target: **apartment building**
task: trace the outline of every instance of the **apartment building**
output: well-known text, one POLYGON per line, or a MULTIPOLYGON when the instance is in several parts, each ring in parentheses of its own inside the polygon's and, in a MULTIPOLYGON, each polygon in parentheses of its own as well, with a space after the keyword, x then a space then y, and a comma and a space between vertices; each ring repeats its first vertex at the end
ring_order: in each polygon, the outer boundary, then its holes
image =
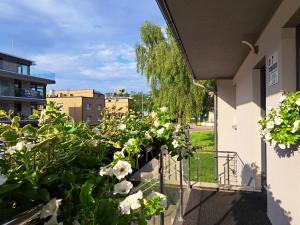
MULTIPOLYGON (((46 88, 48 84, 55 84, 54 73, 32 73, 31 68, 34 64, 34 62, 30 60, 8 54, 0 52, 0 108, 6 111, 13 110, 15 114, 21 116, 22 121, 27 121, 29 115, 31 115, 33 109, 38 109, 42 107, 46 102, 46 88)), ((6 120, 2 120, 3 123, 6 120)))
POLYGON ((105 96, 101 93, 92 89, 86 90, 52 90, 47 93, 47 102, 52 101, 56 103, 61 106, 62 110, 73 118, 75 122, 84 121, 91 125, 95 125, 101 123, 101 113, 105 106, 105 96))
POLYGON ((110 97, 105 99, 105 107, 110 111, 116 111, 121 113, 125 113, 129 112, 133 99, 129 97, 110 97))
MULTIPOLYGON (((217 1, 194 0, 186 1, 157 0, 162 12, 192 71, 195 79, 217 79, 216 105, 217 109, 216 121, 217 131, 216 156, 221 151, 234 151, 242 161, 241 166, 228 175, 237 177, 237 183, 242 186, 250 186, 257 191, 262 190, 267 193, 267 212, 272 225, 300 225, 299 195, 300 189, 300 153, 291 149, 280 150, 277 146, 272 146, 264 143, 260 136, 258 120, 266 114, 267 109, 278 105, 283 92, 290 92, 300 90, 300 0, 269 0, 217 1)), ((222 172, 222 163, 219 162, 218 174, 222 172)))

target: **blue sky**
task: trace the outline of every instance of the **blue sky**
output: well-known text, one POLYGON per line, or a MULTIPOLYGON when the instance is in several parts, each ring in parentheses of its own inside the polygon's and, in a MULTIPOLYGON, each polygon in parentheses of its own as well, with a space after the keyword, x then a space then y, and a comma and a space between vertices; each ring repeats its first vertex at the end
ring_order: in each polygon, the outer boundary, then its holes
POLYGON ((31 59, 36 62, 35 70, 51 71, 55 73, 57 84, 47 87, 53 89, 73 89, 94 88, 104 93, 113 91, 120 88, 124 88, 128 91, 149 91, 146 79, 136 72, 134 45, 139 39, 139 29, 145 19, 165 27, 164 21, 155 0, 0 0, 0 27, 1 31, 0 40, 0 51, 9 53, 31 59))

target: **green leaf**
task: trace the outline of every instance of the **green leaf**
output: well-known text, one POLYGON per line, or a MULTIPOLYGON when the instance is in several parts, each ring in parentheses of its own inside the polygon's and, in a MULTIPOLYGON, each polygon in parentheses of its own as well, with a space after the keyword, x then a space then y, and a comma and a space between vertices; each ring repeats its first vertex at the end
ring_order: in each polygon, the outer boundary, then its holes
POLYGON ((7 130, 2 133, 2 138, 3 136, 4 141, 9 142, 17 142, 17 138, 19 137, 16 131, 14 130, 10 130, 12 129, 8 130, 7 130))
POLYGON ((59 179, 59 176, 56 174, 50 174, 50 175, 42 177, 39 182, 41 184, 50 184, 59 179))
POLYGON ((8 192, 10 192, 18 188, 23 184, 21 183, 14 183, 10 184, 6 184, 0 185, 0 195, 2 195, 8 192))
POLYGON ((92 180, 88 180, 85 184, 82 185, 80 195, 79 197, 81 202, 85 205, 88 206, 92 206, 90 205, 95 203, 94 197, 93 199, 92 193, 94 186, 94 184, 92 180))
POLYGON ((11 126, 14 130, 15 129, 19 128, 20 124, 19 125, 21 118, 18 116, 17 116, 13 117, 13 119, 11 121, 11 126))

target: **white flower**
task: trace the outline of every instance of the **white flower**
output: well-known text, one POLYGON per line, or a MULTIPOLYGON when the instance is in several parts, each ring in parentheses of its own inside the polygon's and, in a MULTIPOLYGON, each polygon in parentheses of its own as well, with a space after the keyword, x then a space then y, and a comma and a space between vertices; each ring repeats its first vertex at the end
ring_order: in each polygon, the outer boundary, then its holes
POLYGON ((115 160, 120 158, 124 158, 125 157, 123 152, 122 151, 118 151, 114 153, 113 157, 115 160))
POLYGON ((120 210, 122 214, 130 214, 131 210, 133 210, 137 209, 141 207, 139 200, 143 198, 143 195, 141 191, 138 192, 127 197, 121 202, 120 202, 119 206, 119 210, 120 210))
POLYGON ((6 183, 7 179, 7 177, 0 173, 0 185, 2 185, 6 183))
POLYGON ((274 121, 276 125, 280 125, 283 121, 280 116, 275 116, 274 119, 274 121))
POLYGON ((161 135, 163 134, 165 129, 164 128, 160 128, 162 129, 157 130, 157 132, 160 136, 161 135))
POLYGON ((17 151, 18 151, 22 150, 25 147, 29 150, 33 148, 35 145, 31 143, 27 143, 27 145, 25 141, 21 141, 19 142, 14 146, 10 147, 9 147, 7 151, 5 152, 9 154, 13 154, 17 151))
POLYGON ((151 192, 147 197, 148 200, 151 200, 156 197, 159 197, 161 202, 160 203, 161 208, 166 208, 167 206, 167 197, 165 195, 158 192, 151 192))
POLYGON ((273 140, 272 139, 271 144, 274 148, 277 144, 277 141, 273 140))
POLYGON ((266 132, 265 139, 265 140, 270 141, 272 138, 271 134, 268 132, 267 134, 266 132))
POLYGON ((279 148, 284 150, 285 148, 286 150, 286 145, 284 144, 278 144, 279 148))
POLYGON ((145 138, 148 140, 152 140, 152 138, 149 132, 147 132, 149 131, 145 132, 145 138))
MULTIPOLYGON (((56 218, 59 207, 61 204, 62 199, 58 199, 54 198, 52 199, 45 205, 43 207, 40 214, 40 218, 46 218, 50 216, 55 216, 56 218)), ((52 219, 51 217, 50 221, 52 219)), ((53 219, 55 219, 54 217, 53 219)))
POLYGON ((120 124, 119 129, 121 130, 125 130, 126 128, 126 124, 120 124))
POLYGON ((119 194, 128 194, 132 188, 133 186, 134 185, 130 182, 125 180, 121 182, 114 185, 114 189, 113 193, 114 195, 119 194))
POLYGON ((99 175, 102 176, 106 175, 109 176, 113 176, 113 169, 105 166, 106 167, 100 167, 99 175))
POLYGON ((123 178, 129 174, 132 173, 132 169, 130 164, 126 161, 119 160, 113 168, 113 173, 119 180, 123 178))
POLYGON ((286 95, 282 95, 279 100, 281 102, 282 102, 288 97, 286 95))
POLYGON ((170 128, 172 124, 171 123, 167 123, 163 126, 168 129, 169 128, 170 128))
POLYGON ((155 120, 154 123, 154 125, 156 128, 160 126, 160 124, 158 120, 155 120))
POLYGON ((159 109, 163 112, 167 112, 167 107, 164 106, 159 109))
POLYGON ((173 147, 176 148, 180 145, 179 144, 177 140, 173 140, 172 143, 173 147))
POLYGON ((167 145, 163 145, 160 147, 161 153, 166 154, 168 153, 168 146, 167 145))
POLYGON ((129 145, 133 144, 135 140, 134 138, 130 138, 124 145, 125 148, 129 145))
POLYGON ((293 128, 291 132, 294 133, 295 133, 299 130, 300 120, 296 120, 293 124, 293 128))
POLYGON ((300 99, 299 97, 296 101, 296 105, 299 106, 300 106, 300 99))
POLYGON ((273 121, 268 121, 270 122, 267 122, 266 128, 269 129, 273 129, 275 124, 274 123, 273 121))
POLYGON ((156 118, 157 114, 156 112, 152 111, 150 115, 151 115, 152 118, 156 118))
POLYGON ((180 124, 177 124, 175 130, 175 132, 178 132, 180 130, 181 126, 180 124))

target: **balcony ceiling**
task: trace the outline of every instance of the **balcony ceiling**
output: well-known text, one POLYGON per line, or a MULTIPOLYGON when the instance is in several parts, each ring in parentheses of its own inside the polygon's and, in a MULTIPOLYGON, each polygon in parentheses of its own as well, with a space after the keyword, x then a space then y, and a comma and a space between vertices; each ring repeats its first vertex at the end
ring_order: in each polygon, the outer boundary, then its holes
POLYGON ((278 7, 282 0, 200 0, 191 0, 185 1, 175 0, 156 0, 165 18, 184 53, 196 79, 215 79, 232 78, 249 52, 249 48, 240 42, 247 41, 251 43, 255 43, 264 28, 278 7))

